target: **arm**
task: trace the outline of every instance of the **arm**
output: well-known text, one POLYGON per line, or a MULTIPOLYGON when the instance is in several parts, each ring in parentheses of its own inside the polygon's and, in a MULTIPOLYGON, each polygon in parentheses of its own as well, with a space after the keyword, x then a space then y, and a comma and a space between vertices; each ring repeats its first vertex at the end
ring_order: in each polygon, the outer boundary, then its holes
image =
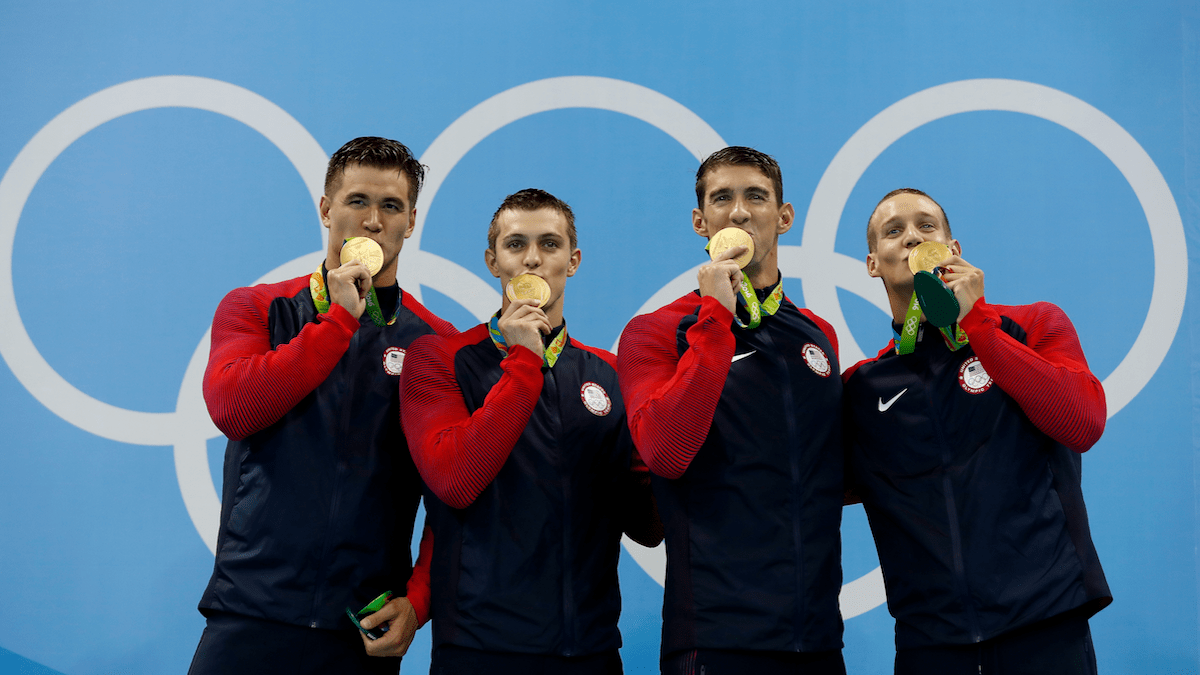
POLYGON ((625 493, 621 502, 623 530, 632 540, 648 548, 656 547, 663 539, 664 529, 652 490, 650 472, 635 447, 632 451, 630 469, 627 475, 625 493))
POLYGON ((520 345, 514 346, 500 363, 503 374, 476 411, 469 413, 454 373, 454 356, 445 340, 434 336, 426 336, 413 342, 408 351, 400 384, 401 420, 415 465, 426 483, 438 498, 453 508, 466 508, 494 479, 523 432, 540 395, 543 382, 541 357, 520 345))
POLYGON ((668 307, 653 314, 636 317, 623 332, 618 353, 618 374, 629 417, 629 427, 634 442, 650 470, 661 477, 676 478, 681 477, 708 435, 736 345, 730 326, 734 315, 714 297, 701 298, 698 321, 685 333, 688 347, 682 356, 677 355, 676 329, 683 314, 668 307))
POLYGON ((1000 312, 981 298, 960 323, 985 369, 1001 389, 1015 400, 1038 429, 1077 452, 1084 452, 1097 442, 1103 432, 1106 420, 1106 402, 1102 385, 1089 369, 1073 325, 1062 310, 1049 303, 1039 303, 1026 307, 1003 307, 1004 313, 1017 322, 1027 333, 1028 347, 1002 330, 1000 312))
POLYGON ((430 619, 431 603, 431 583, 430 570, 434 538, 433 530, 427 524, 423 531, 420 543, 418 557, 414 565, 411 577, 407 584, 406 596, 412 605, 419 626, 423 625, 430 619))
POLYGON ((267 319, 268 306, 278 286, 235 289, 223 299, 214 316, 208 365, 203 379, 203 393, 210 414, 217 427, 230 439, 238 440, 274 424, 326 379, 346 350, 360 322, 341 305, 332 305, 328 313, 318 315, 317 320, 303 327, 297 336, 272 350, 267 319))

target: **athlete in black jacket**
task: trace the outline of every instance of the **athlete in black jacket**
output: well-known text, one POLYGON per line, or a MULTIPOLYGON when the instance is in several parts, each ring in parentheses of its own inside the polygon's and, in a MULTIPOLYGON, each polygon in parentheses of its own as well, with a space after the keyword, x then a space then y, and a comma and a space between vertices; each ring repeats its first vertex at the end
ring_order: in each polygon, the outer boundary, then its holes
POLYGON ((868 273, 883 280, 892 306, 896 338, 877 356, 846 371, 845 399, 850 487, 862 498, 879 552, 890 612, 896 619, 896 673, 1095 673, 1095 662, 1086 619, 1112 600, 1090 536, 1080 485, 1081 455, 1099 439, 1105 424, 1104 393, 1098 380, 1090 371, 1071 323, 1060 309, 1046 302, 1027 306, 989 305, 984 299, 983 273, 962 259, 941 206, 920 191, 905 189, 890 193, 879 203, 868 224, 868 273), (952 255, 938 264, 960 307, 957 324, 939 331, 911 310, 914 286, 907 260, 912 249, 926 240, 947 244, 952 255))
POLYGON ((190 673, 397 673, 399 658, 369 658, 367 652, 394 657, 404 654, 418 621, 405 593, 411 570, 410 542, 421 486, 399 430, 397 385, 408 343, 421 335, 456 332, 396 286, 396 256, 412 231, 422 168, 402 144, 378 138, 359 138, 348 143, 331 158, 319 215, 330 233, 327 256, 311 275, 276 284, 236 289, 223 299, 214 318, 210 357, 204 380, 204 396, 215 424, 230 438, 226 453, 220 527, 213 575, 199 605, 207 621, 190 673), (364 649, 363 639, 345 614, 346 607, 358 609, 388 589, 398 596, 379 613, 393 629, 364 649), (361 260, 340 264, 343 240, 363 236, 378 242, 383 252, 382 267, 373 279, 361 260))

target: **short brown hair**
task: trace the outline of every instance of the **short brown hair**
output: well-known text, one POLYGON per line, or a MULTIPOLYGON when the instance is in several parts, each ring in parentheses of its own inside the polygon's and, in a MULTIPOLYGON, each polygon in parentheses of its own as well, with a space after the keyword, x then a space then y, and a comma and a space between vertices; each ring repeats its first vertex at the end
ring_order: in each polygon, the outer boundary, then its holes
POLYGON ((546 191, 534 188, 528 188, 507 196, 495 212, 491 221, 488 232, 488 248, 494 252, 499 232, 498 217, 504 210, 525 211, 536 211, 544 208, 548 208, 562 214, 566 220, 569 243, 571 251, 577 249, 577 236, 573 212, 569 206, 564 202, 546 191))
POLYGON ((715 152, 705 159, 697 170, 695 188, 698 207, 703 209, 707 173, 720 167, 729 165, 740 166, 753 166, 771 180, 778 207, 783 205, 783 187, 781 169, 774 158, 752 148, 741 146, 730 146, 715 152))
POLYGON ((379 137, 359 137, 348 142, 333 154, 329 161, 324 184, 325 195, 331 198, 340 187, 341 179, 349 165, 359 165, 382 169, 393 169, 407 177, 409 186, 409 209, 414 208, 424 177, 425 167, 416 160, 410 150, 401 142, 379 137))
POLYGON ((945 210, 939 203, 926 193, 918 189, 914 188, 905 187, 892 190, 879 200, 869 216, 867 228, 867 236, 868 250, 873 253, 876 249, 877 245, 877 235, 873 230, 871 223, 876 212, 881 204, 894 196, 901 194, 911 194, 927 198, 937 206, 941 212, 946 226, 946 233, 948 238, 952 238, 950 226, 945 210))

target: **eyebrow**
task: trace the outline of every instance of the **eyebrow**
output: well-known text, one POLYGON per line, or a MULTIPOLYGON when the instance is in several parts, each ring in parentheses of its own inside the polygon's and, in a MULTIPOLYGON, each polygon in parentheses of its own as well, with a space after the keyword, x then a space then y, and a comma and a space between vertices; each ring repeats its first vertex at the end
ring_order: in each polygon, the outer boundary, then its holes
MULTIPOLYGON (((382 203, 394 203, 404 207, 406 204, 404 197, 393 196, 389 195, 377 200, 382 203)), ((355 199, 363 199, 371 202, 371 195, 360 191, 348 194, 345 198, 348 201, 355 199)))

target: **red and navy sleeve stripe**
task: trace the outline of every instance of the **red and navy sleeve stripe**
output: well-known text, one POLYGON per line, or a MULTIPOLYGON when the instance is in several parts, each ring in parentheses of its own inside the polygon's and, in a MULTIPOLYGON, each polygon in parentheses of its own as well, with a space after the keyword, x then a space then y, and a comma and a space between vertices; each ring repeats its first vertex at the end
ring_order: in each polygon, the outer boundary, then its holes
POLYGON ((1106 401, 1102 385, 1089 368, 1074 327, 1060 307, 1044 302, 1026 306, 990 306, 981 297, 960 324, 967 333, 973 350, 988 373, 1002 390, 1016 401, 1035 426, 1055 440, 1078 452, 1084 452, 1099 440, 1106 424, 1106 401), (1008 316, 1026 331, 1027 345, 1001 329, 1001 315, 1008 316))
POLYGON ((627 410, 632 437, 644 461, 655 474, 669 478, 681 477, 708 435, 735 349, 735 339, 731 331, 733 315, 713 297, 688 296, 652 314, 635 317, 626 327, 622 335, 618 352, 618 375, 627 410), (694 311, 699 305, 698 321, 686 331, 687 349, 681 356, 678 351, 677 330, 683 317, 694 311))
POLYGON ((515 345, 500 363, 504 373, 477 410, 469 412, 457 381, 454 364, 455 352, 464 346, 489 339, 486 325, 481 325, 455 338, 425 336, 414 341, 407 352, 400 385, 401 420, 414 462, 424 481, 437 497, 452 508, 467 508, 499 472, 522 433, 538 401, 543 383, 541 358, 523 346, 515 345))
POLYGON ((341 306, 333 305, 328 313, 319 315, 317 321, 304 326, 296 337, 272 350, 267 315, 271 301, 278 297, 291 297, 308 287, 308 276, 281 283, 235 289, 222 300, 214 316, 208 365, 203 380, 203 393, 210 414, 216 426, 230 439, 242 439, 275 423, 326 379, 348 348, 359 322, 341 306))

